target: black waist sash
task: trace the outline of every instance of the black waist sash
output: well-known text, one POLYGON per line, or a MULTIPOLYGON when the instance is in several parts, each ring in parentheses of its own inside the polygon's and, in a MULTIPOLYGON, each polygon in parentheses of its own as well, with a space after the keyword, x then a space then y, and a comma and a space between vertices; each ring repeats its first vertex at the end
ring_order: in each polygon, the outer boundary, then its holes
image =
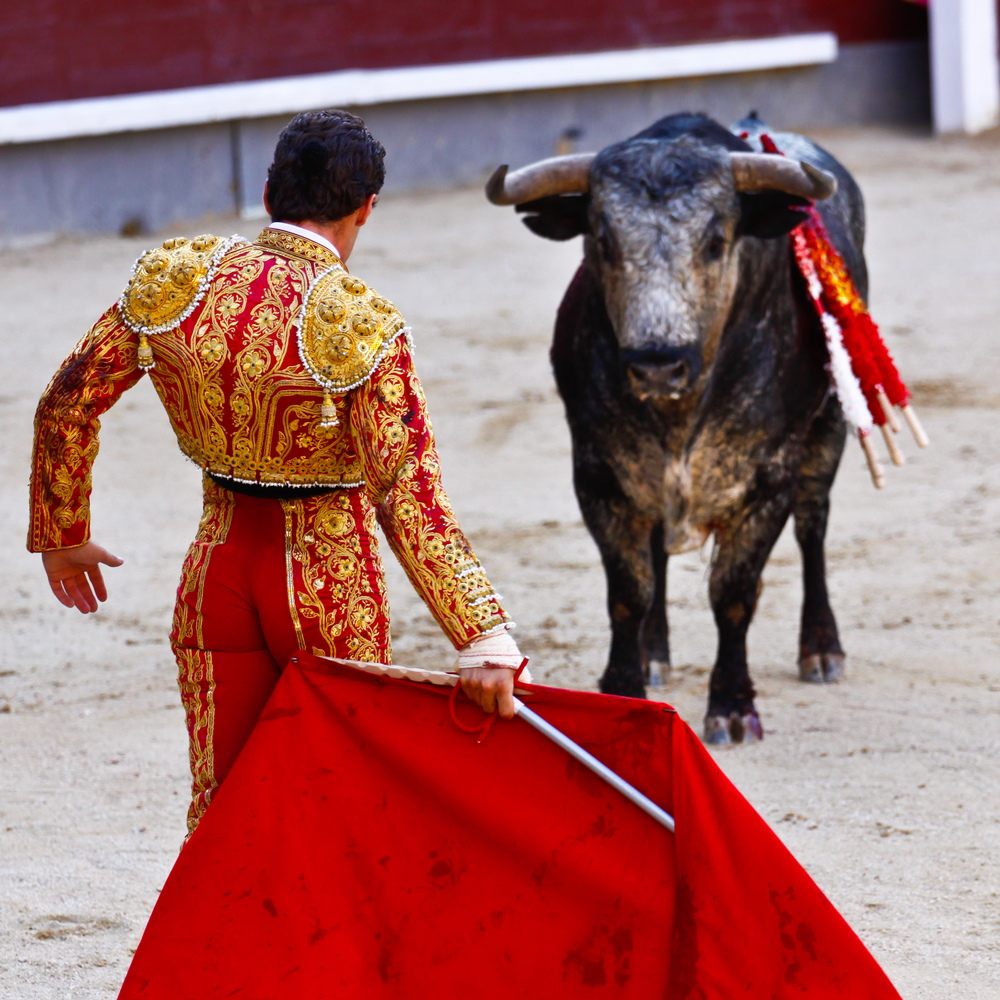
POLYGON ((269 485, 258 483, 249 483, 216 474, 208 473, 209 478, 219 486, 224 489, 240 494, 258 498, 281 500, 303 499, 335 492, 336 487, 314 486, 307 486, 299 487, 280 484, 269 485))

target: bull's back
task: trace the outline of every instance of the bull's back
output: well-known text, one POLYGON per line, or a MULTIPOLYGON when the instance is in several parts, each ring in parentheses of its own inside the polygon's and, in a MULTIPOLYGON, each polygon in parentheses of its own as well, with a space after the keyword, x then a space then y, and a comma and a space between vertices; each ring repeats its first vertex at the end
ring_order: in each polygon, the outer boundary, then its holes
POLYGON ((781 151, 792 158, 804 161, 834 174, 838 182, 838 192, 830 199, 818 202, 816 206, 833 241, 848 267, 861 296, 866 300, 868 295, 868 275, 864 256, 865 222, 864 200, 860 188, 849 170, 829 152, 811 140, 798 133, 768 133, 781 151))

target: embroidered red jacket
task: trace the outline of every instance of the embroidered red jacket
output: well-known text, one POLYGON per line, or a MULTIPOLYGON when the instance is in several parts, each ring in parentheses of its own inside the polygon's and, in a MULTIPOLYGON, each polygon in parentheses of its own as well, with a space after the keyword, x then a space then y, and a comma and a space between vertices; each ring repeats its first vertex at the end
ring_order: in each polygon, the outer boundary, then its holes
POLYGON ((452 642, 458 647, 508 619, 460 528, 441 482, 440 466, 424 396, 412 362, 408 331, 393 306, 347 272, 332 251, 296 235, 267 228, 254 243, 205 237, 171 241, 141 257, 121 301, 103 315, 66 360, 45 390, 36 412, 28 549, 42 551, 81 545, 90 539, 91 468, 98 451, 99 417, 145 374, 145 363, 183 452, 209 473, 243 482, 367 490, 393 552, 452 642), (303 363, 299 342, 300 328, 327 324, 320 361, 325 384, 351 387, 333 394, 337 424, 322 419, 324 390, 303 363), (318 285, 326 291, 318 298, 310 292, 318 285))

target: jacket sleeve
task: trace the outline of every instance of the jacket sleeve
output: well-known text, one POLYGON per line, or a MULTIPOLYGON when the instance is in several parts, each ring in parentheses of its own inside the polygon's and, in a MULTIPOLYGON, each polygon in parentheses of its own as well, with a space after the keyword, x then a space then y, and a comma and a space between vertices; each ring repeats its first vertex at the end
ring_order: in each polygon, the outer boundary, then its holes
POLYGON ((138 338, 121 320, 115 305, 100 318, 58 370, 41 397, 35 417, 30 493, 29 551, 38 552, 78 546, 90 540, 90 517, 91 469, 99 447, 100 415, 112 406, 122 394, 142 377, 143 371, 137 367, 138 338))
POLYGON ((369 381, 352 394, 349 417, 353 442, 362 462, 368 492, 376 506, 377 516, 390 546, 418 592, 456 649, 509 620, 458 523, 441 482, 440 464, 422 390, 413 366, 409 343, 400 336, 369 381))

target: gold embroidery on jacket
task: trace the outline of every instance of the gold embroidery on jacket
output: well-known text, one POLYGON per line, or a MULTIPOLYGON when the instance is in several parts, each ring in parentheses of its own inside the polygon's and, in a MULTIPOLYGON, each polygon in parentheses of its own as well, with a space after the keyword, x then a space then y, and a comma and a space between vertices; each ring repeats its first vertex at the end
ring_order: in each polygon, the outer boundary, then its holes
POLYGON ((268 227, 259 234, 255 242, 273 251, 326 265, 343 264, 339 257, 328 248, 314 241, 296 234, 268 227))
POLYGON ((339 268, 332 268, 316 278, 306 294, 299 322, 299 349, 302 362, 318 383, 330 392, 343 393, 362 384, 382 360, 394 339, 405 330, 405 322, 393 305, 356 277, 345 273, 339 268))
POLYGON ((157 333, 180 323, 196 303, 212 265, 212 258, 223 242, 218 236, 204 235, 191 240, 177 238, 165 241, 162 246, 146 252, 135 262, 131 279, 121 297, 120 308, 125 321, 135 332, 157 333))
POLYGON ((84 544, 90 539, 89 524, 92 464, 97 454, 100 416, 128 389, 144 375, 136 366, 137 336, 121 323, 116 308, 109 309, 81 340, 51 380, 36 409, 31 481, 31 495, 28 549, 37 552, 84 544))
POLYGON ((346 431, 320 426, 321 391, 299 362, 294 326, 299 305, 314 275, 316 264, 277 258, 260 246, 241 246, 226 256, 192 323, 156 341, 158 365, 151 376, 173 424, 181 450, 209 472, 247 482, 352 487, 364 485, 360 465, 346 431))
POLYGON ((354 392, 351 405, 352 433, 364 463, 367 493, 372 499, 388 543, 414 586, 451 641, 459 647, 482 633, 509 620, 458 523, 440 480, 440 466, 423 392, 411 362, 408 344, 400 339, 369 382, 354 392))
MULTIPOLYGON (((312 546, 294 523, 288 552, 297 544, 304 561, 287 560, 290 609, 318 608, 319 579, 344 586, 348 603, 343 616, 323 619, 330 630, 349 624, 360 658, 382 655, 378 630, 371 625, 371 600, 377 605, 378 586, 335 559, 348 558, 369 567, 368 534, 359 531, 359 503, 374 505, 362 523, 375 514, 406 573, 456 647, 509 620, 459 527, 441 483, 440 468, 423 393, 413 368, 408 339, 397 334, 368 380, 339 398, 340 426, 320 427, 321 391, 299 360, 294 329, 299 306, 320 269, 319 263, 279 256, 261 245, 242 244, 225 255, 199 309, 175 330, 157 336, 157 365, 151 375, 183 451, 209 472, 254 482, 351 487, 353 528, 344 537, 326 528, 312 531, 317 545, 330 545, 330 556, 305 551, 312 546), (309 575, 322 563, 320 577, 309 575)), ((137 338, 112 307, 85 338, 57 374, 39 405, 33 463, 31 548, 38 550, 81 544, 89 537, 90 470, 97 448, 98 416, 142 376, 136 367, 137 338)), ((185 575, 189 589, 177 621, 178 641, 193 642, 198 617, 199 565, 192 563, 185 575)), ((320 497, 294 502, 303 510, 320 511, 320 497)))

